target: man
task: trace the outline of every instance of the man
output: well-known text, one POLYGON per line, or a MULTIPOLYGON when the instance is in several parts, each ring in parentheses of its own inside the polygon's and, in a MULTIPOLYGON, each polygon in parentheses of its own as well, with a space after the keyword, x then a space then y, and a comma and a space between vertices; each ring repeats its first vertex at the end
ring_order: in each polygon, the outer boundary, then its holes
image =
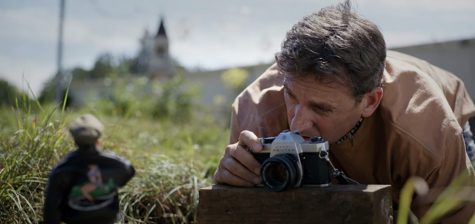
MULTIPOLYGON (((276 63, 237 97, 233 109, 230 142, 215 174, 215 182, 239 186, 254 186, 260 183, 260 165, 249 152, 263 150, 258 137, 275 136, 284 130, 298 131, 306 139, 315 136, 322 136, 330 142, 330 157, 333 164, 351 178, 363 184, 391 184, 393 192, 393 199, 397 207, 400 189, 411 176, 423 177, 433 191, 439 191, 447 187, 455 177, 464 172, 469 172, 473 179, 473 170, 466 153, 461 127, 475 114, 475 108, 461 81, 453 75, 418 59, 395 52, 386 52, 383 36, 374 24, 351 11, 351 5, 347 2, 336 7, 329 7, 307 17, 292 27, 283 42, 281 51, 276 55, 276 63)), ((420 219, 430 206, 434 197, 416 195, 411 209, 420 219)), ((474 212, 473 207, 466 206, 440 221, 452 223, 465 223, 474 212)))
POLYGON ((117 218, 119 210, 118 188, 123 186, 134 176, 135 172, 134 167, 126 160, 110 152, 101 151, 100 140, 103 130, 103 126, 97 118, 89 114, 78 117, 68 128, 78 148, 74 151, 68 154, 51 172, 45 194, 44 215, 44 222, 48 224, 64 222, 69 223, 114 223, 117 218))

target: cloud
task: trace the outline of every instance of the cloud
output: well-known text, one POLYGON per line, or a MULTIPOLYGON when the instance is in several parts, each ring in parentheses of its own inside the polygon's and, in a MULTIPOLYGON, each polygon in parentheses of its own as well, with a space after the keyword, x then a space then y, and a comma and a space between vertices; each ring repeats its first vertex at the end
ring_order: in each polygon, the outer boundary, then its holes
POLYGON ((115 28, 109 28, 106 26, 96 26, 82 22, 77 20, 68 21, 65 29, 65 45, 90 45, 95 48, 104 49, 129 49, 136 48, 138 40, 136 39, 139 34, 141 34, 140 29, 126 30, 119 30, 115 28))
POLYGON ((22 40, 31 40, 47 42, 56 40, 58 23, 57 15, 53 15, 50 10, 40 7, 30 7, 32 8, 12 9, 0 9, 0 28, 3 32, 0 32, 0 37, 22 40))
POLYGON ((224 36, 215 36, 211 38, 204 33, 199 33, 186 41, 182 41, 171 46, 171 55, 176 58, 182 63, 189 67, 197 67, 210 69, 214 69, 232 66, 247 65, 264 62, 268 62, 272 61, 275 53, 278 49, 279 45, 282 35, 278 35, 279 42, 268 40, 270 43, 265 50, 262 46, 262 38, 267 38, 267 36, 255 35, 250 35, 245 33, 238 36, 234 35, 224 36))
POLYGON ((30 87, 34 95, 38 96, 45 82, 50 76, 44 74, 50 74, 50 71, 54 70, 53 65, 46 65, 36 61, 30 60, 25 60, 19 61, 13 58, 8 57, 0 55, 0 78, 6 80, 10 83, 13 84, 24 91, 30 93, 30 87))

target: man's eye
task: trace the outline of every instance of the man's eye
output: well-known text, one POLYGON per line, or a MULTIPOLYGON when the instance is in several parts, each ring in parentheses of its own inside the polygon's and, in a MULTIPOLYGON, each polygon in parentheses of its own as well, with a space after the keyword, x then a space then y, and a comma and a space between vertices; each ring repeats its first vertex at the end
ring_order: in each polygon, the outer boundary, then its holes
POLYGON ((313 110, 311 111, 315 111, 313 112, 324 115, 328 114, 332 112, 332 110, 327 108, 315 106, 315 107, 310 108, 313 110))

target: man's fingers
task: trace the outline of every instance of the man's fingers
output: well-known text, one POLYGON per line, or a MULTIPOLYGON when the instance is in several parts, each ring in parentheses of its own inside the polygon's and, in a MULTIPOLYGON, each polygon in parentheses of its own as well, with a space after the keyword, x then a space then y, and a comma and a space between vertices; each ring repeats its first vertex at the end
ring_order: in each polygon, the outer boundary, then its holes
POLYGON ((256 152, 261 151, 263 147, 255 134, 249 131, 243 131, 240 135, 238 143, 228 145, 215 174, 214 179, 216 183, 224 183, 236 186, 253 186, 262 182, 259 176, 260 172, 260 165, 256 160, 249 150, 256 152))
POLYGON ((246 147, 248 147, 246 148, 254 152, 258 152, 262 150, 263 147, 262 146, 259 139, 254 133, 250 131, 245 130, 240 133, 238 144, 246 147))
POLYGON ((239 162, 232 157, 228 157, 222 160, 224 161, 221 164, 222 167, 234 175, 254 184, 259 184, 260 182, 260 178, 258 174, 256 174, 245 167, 239 162))
MULTIPOLYGON (((231 156, 241 164, 243 164, 248 170, 252 172, 256 175, 260 175, 260 168, 261 166, 250 152, 245 149, 244 146, 238 144, 236 147, 229 148, 228 152, 231 156)), ((225 167, 230 170, 234 171, 233 167, 225 167)))
POLYGON ((256 184, 247 181, 239 177, 234 175, 229 171, 223 167, 215 174, 215 178, 214 178, 216 183, 223 183, 235 186, 240 186, 251 187, 255 185, 256 184))

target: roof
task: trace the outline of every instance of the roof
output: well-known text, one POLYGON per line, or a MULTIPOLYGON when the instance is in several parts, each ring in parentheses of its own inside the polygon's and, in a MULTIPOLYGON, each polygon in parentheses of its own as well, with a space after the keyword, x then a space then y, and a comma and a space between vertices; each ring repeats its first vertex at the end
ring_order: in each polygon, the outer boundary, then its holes
POLYGON ((167 37, 164 25, 164 20, 163 15, 160 20, 160 23, 159 28, 155 37, 159 37, 159 36, 167 38, 165 37, 167 37))

